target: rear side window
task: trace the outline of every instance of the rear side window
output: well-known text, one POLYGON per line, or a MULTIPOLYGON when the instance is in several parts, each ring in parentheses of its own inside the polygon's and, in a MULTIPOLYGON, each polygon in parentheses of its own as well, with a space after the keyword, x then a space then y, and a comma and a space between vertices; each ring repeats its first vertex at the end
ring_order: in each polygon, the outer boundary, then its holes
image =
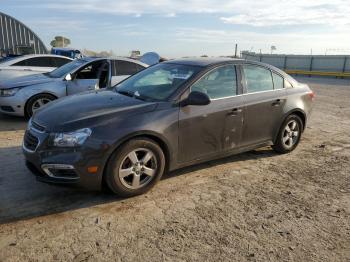
POLYGON ((53 67, 50 57, 34 57, 36 58, 31 58, 24 60, 23 60, 19 62, 14 64, 14 66, 22 66, 39 67, 53 67))
POLYGON ((284 79, 284 84, 285 88, 292 88, 293 87, 291 83, 289 81, 285 80, 284 79))
POLYGON ((273 85, 272 74, 270 70, 264 68, 259 66, 249 65, 244 65, 243 68, 244 73, 246 82, 247 90, 248 93, 251 93, 265 91, 273 90, 273 85))
POLYGON ((274 87, 274 89, 283 89, 284 87, 284 81, 283 77, 280 76, 280 75, 273 73, 272 72, 274 87))
POLYGON ((191 87, 191 91, 196 91, 204 93, 208 95, 211 99, 215 99, 233 96, 237 94, 237 88, 236 71, 234 65, 226 65, 228 66, 223 66, 215 69, 211 71, 199 80, 191 87))
POLYGON ((51 60, 52 58, 52 63, 53 65, 51 66, 55 67, 59 67, 65 65, 67 63, 71 62, 71 60, 63 58, 57 57, 52 57, 51 60))
POLYGON ((127 61, 115 60, 113 61, 112 62, 112 70, 113 76, 117 76, 132 75, 144 69, 144 67, 138 64, 131 62, 127 61))

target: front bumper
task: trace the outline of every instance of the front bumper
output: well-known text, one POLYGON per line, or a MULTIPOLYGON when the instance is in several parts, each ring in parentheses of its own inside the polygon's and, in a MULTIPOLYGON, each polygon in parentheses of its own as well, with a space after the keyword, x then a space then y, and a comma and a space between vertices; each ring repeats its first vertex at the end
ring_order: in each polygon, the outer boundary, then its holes
POLYGON ((35 129, 31 129, 26 131, 25 137, 29 131, 30 135, 38 138, 38 145, 34 148, 27 148, 24 141, 22 146, 27 168, 35 175, 38 181, 49 183, 65 185, 74 185, 86 188, 90 190, 101 190, 104 162, 103 153, 97 148, 92 148, 88 146, 85 146, 77 148, 51 148, 47 145, 49 134, 44 132, 39 132, 35 129), (88 172, 88 166, 98 166, 97 172, 93 173, 88 172))
POLYGON ((0 112, 5 114, 12 115, 20 116, 24 116, 24 112, 25 102, 22 98, 15 95, 14 96, 2 97, 0 97, 0 112))

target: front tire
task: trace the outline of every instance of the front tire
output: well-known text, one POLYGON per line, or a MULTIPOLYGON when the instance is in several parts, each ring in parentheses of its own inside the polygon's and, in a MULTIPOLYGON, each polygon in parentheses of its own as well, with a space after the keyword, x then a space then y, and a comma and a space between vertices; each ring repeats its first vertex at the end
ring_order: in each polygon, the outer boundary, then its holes
POLYGON ((52 95, 48 94, 39 94, 30 98, 27 103, 25 107, 25 116, 28 118, 30 118, 36 110, 40 109, 48 103, 56 99, 57 98, 52 95))
POLYGON ((106 174, 105 179, 108 186, 114 193, 122 197, 129 197, 142 194, 148 191, 159 181, 163 174, 165 169, 165 157, 163 152, 159 145, 152 140, 147 138, 136 138, 127 142, 120 148, 115 151, 110 158, 107 164, 106 174))
POLYGON ((287 117, 283 123, 280 130, 275 143, 272 147, 277 153, 288 153, 294 150, 297 146, 299 144, 303 128, 303 123, 300 117, 294 114, 292 114, 287 117))

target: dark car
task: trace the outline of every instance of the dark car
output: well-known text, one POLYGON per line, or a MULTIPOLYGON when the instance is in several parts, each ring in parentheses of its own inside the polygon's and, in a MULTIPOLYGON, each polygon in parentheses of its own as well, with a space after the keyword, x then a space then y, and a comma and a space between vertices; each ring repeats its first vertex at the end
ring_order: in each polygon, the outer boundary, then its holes
POLYGON ((23 148, 28 168, 43 182, 67 184, 78 184, 91 189, 98 189, 105 183, 114 193, 124 196, 132 196, 146 192, 160 179, 163 173, 183 167, 269 145, 278 153, 287 153, 295 149, 299 142, 309 116, 314 95, 307 85, 301 84, 282 71, 266 64, 236 59, 192 59, 170 61, 155 65, 134 75, 117 85, 114 90, 93 92, 71 96, 53 102, 46 107, 37 111, 31 119, 23 141, 23 148))

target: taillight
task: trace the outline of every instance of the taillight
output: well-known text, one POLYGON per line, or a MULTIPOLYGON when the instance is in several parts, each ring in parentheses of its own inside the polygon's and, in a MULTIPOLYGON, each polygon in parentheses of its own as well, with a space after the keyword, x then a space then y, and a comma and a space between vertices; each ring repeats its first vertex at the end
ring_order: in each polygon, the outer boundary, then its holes
POLYGON ((311 90, 308 94, 312 101, 313 101, 315 97, 315 93, 312 91, 311 90))

